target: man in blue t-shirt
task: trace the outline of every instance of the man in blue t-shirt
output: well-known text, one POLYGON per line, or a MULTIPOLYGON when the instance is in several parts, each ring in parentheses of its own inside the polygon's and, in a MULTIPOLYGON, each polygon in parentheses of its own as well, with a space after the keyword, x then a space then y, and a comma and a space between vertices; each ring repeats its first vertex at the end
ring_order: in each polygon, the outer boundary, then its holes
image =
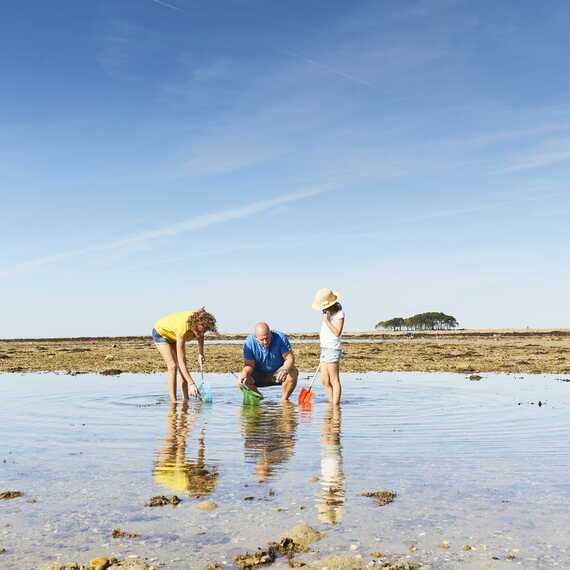
POLYGON ((287 336, 282 332, 270 330, 267 323, 261 322, 256 324, 255 333, 247 337, 243 347, 244 367, 238 378, 238 384, 240 388, 245 385, 249 389, 259 393, 258 387, 277 386, 282 386, 282 400, 286 401, 296 387, 298 375, 293 352, 287 336))

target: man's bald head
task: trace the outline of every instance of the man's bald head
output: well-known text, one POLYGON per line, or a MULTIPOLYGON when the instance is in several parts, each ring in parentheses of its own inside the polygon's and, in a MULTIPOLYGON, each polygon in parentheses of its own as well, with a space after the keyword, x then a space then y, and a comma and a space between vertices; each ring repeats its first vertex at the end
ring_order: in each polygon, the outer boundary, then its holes
POLYGON ((258 322, 255 326, 255 336, 257 341, 266 349, 271 343, 272 336, 271 331, 268 324, 264 322, 258 322))

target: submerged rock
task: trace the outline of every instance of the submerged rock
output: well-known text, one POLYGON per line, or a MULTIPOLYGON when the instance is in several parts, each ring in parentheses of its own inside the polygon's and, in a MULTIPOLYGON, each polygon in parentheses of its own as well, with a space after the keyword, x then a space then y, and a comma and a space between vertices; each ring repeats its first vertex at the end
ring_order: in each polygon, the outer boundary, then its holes
POLYGON ((204 512, 209 512, 214 510, 219 506, 212 500, 205 500, 195 505, 195 508, 204 512))
POLYGON ((107 558, 103 557, 99 557, 91 560, 90 560, 89 564, 89 568, 93 570, 104 570, 108 568, 111 563, 111 561, 107 558))
POLYGON ((384 506, 390 503, 394 500, 397 495, 397 493, 390 491, 377 491, 375 492, 366 492, 361 494, 361 496, 369 497, 374 498, 377 506, 384 506))
POLYGON ((263 550, 260 548, 253 554, 247 552, 243 554, 237 555, 234 558, 234 564, 241 570, 247 570, 272 564, 275 560, 275 551, 269 546, 267 550, 263 550))
POLYGON ((121 529, 117 528, 112 530, 112 538, 124 538, 122 537, 131 538, 136 538, 141 536, 140 534, 132 533, 128 533, 121 529))
POLYGON ((281 539, 280 543, 271 542, 267 545, 274 550, 277 554, 291 558, 294 554, 307 551, 306 547, 296 542, 292 538, 286 537, 281 539))
POLYGON ((164 506, 168 504, 172 504, 174 506, 178 505, 181 501, 180 497, 174 495, 170 498, 163 496, 159 496, 151 497, 148 503, 145 504, 145 506, 152 507, 160 506, 164 506))
POLYGON ((284 533, 281 538, 281 543, 285 539, 289 539, 304 549, 308 549, 306 548, 326 535, 324 534, 306 524, 299 524, 284 533))
POLYGON ((482 378, 482 376, 475 374, 471 375, 470 374, 469 379, 472 381, 480 381, 482 378))
POLYGON ((18 491, 8 491, 0 493, 0 499, 8 500, 20 497, 24 495, 22 492, 18 491))
POLYGON ((112 564, 106 569, 108 570, 154 570, 156 566, 152 566, 143 561, 139 560, 131 559, 127 559, 122 561, 117 560, 113 560, 112 564))

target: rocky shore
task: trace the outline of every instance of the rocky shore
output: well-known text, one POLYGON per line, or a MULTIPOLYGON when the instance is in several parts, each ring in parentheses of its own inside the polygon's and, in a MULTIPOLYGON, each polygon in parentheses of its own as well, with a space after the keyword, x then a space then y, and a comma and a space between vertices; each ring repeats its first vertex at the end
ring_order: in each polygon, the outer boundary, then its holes
MULTIPOLYGON (((406 331, 349 333, 344 336, 342 370, 346 372, 391 371, 453 372, 471 374, 477 372, 539 373, 570 374, 570 329, 536 331, 524 330, 415 332, 413 338, 406 336, 406 331)), ((0 340, 0 372, 64 371, 73 374, 92 372, 106 374, 163 372, 164 364, 150 337, 94 337, 87 338, 0 340)), ((206 350, 208 372, 224 373, 238 370, 242 365, 242 347, 240 342, 246 335, 218 335, 209 338, 206 350)), ((306 341, 294 344, 298 367, 305 372, 314 369, 320 355, 317 334, 293 334, 290 339, 306 341)), ((196 367, 197 343, 189 343, 187 350, 191 369, 196 367)))

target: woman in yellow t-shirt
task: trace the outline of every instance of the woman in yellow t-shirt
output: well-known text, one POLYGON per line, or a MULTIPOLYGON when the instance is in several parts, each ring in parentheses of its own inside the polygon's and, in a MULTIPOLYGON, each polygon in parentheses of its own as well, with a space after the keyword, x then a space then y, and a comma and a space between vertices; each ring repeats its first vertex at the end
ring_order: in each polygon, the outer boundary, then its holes
POLYGON ((177 382, 177 372, 181 375, 180 381, 184 400, 188 400, 190 395, 195 397, 199 395, 196 385, 187 368, 185 346, 186 342, 197 339, 199 351, 198 360, 200 367, 205 362, 204 351, 204 335, 206 331, 217 332, 215 317, 203 307, 196 311, 183 311, 171 314, 160 319, 155 323, 152 333, 154 343, 161 354, 166 364, 168 372, 168 378, 167 382, 169 397, 172 402, 176 402, 177 382))

